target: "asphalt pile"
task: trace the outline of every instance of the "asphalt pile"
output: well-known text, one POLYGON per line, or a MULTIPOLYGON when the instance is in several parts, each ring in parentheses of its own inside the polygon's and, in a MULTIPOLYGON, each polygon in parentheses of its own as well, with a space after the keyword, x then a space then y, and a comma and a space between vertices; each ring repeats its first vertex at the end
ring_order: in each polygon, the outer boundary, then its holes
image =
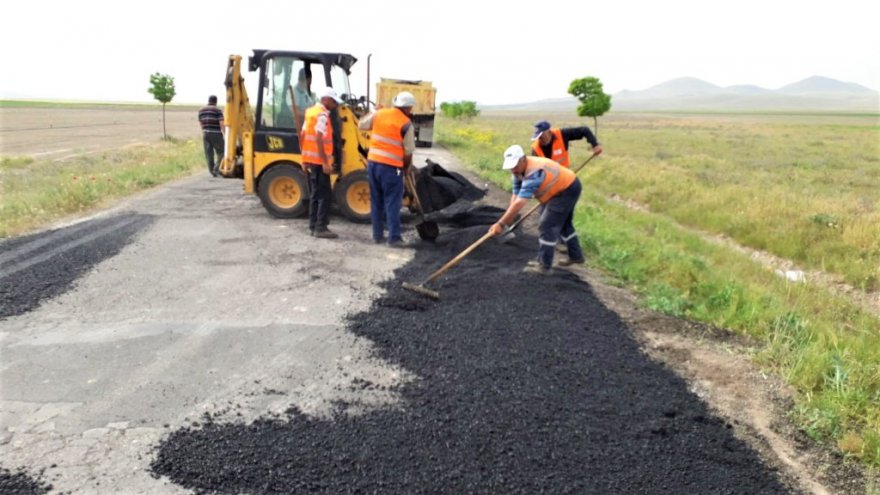
MULTIPOLYGON (((426 165, 420 168, 416 182, 416 187, 421 203, 425 219, 448 227, 461 228, 492 224, 503 214, 504 209, 481 202, 486 195, 486 189, 478 187, 461 174, 449 171, 430 159, 426 159, 426 165)), ((417 220, 411 215, 404 215, 404 220, 411 222, 417 220)))
POLYGON ((462 175, 455 172, 448 171, 439 164, 426 158, 426 165, 419 168, 416 180, 416 190, 421 201, 423 210, 426 214, 441 210, 458 201, 466 201, 473 202, 482 199, 486 193, 485 189, 480 189, 462 175))
POLYGON ((401 404, 357 415, 346 415, 343 403, 334 419, 315 419, 291 407, 286 417, 267 417, 249 424, 211 422, 175 430, 156 449, 152 472, 199 493, 450 493, 556 493, 601 494, 659 493, 766 494, 796 492, 762 464, 755 452, 733 435, 731 425, 715 417, 680 377, 644 355, 619 317, 602 305, 587 284, 563 269, 551 276, 521 274, 521 269, 538 249, 535 237, 521 236, 511 243, 489 241, 430 286, 442 295, 438 302, 400 287, 403 281, 417 283, 486 232, 486 225, 443 233, 434 245, 422 245, 413 260, 384 285, 388 292, 366 312, 350 316, 347 326, 354 334, 371 340, 379 357, 413 372, 419 379, 400 387, 401 404))
POLYGON ((23 470, 18 470, 14 472, 0 466, 0 494, 13 495, 41 495, 49 492, 53 488, 52 485, 33 477, 23 470))

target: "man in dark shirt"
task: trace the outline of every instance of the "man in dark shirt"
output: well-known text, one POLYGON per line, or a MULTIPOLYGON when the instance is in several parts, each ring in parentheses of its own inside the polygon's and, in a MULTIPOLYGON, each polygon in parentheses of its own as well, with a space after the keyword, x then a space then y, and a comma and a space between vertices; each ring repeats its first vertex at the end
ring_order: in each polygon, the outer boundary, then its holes
MULTIPOLYGON (((535 129, 532 140, 532 155, 549 158, 567 168, 571 168, 569 153, 569 142, 573 140, 585 139, 590 143, 594 156, 602 153, 602 146, 588 127, 552 128, 550 123, 544 119, 534 124, 535 129)), ((567 246, 564 242, 556 245, 556 249, 561 252, 567 252, 567 246)), ((542 208, 542 215, 545 210, 542 208)))
POLYGON ((564 166, 570 169, 570 162, 568 150, 570 141, 581 139, 586 139, 592 147, 594 156, 602 153, 602 146, 588 127, 552 128, 548 121, 543 120, 534 124, 535 130, 533 136, 532 155, 550 158, 564 166))
POLYGON ((209 171, 216 178, 219 174, 219 168, 224 152, 224 140, 222 132, 223 120, 223 112, 216 106, 217 102, 217 96, 211 95, 208 100, 208 104, 200 109, 198 113, 198 118, 203 134, 203 145, 209 171), (216 162, 214 156, 216 152, 216 162))

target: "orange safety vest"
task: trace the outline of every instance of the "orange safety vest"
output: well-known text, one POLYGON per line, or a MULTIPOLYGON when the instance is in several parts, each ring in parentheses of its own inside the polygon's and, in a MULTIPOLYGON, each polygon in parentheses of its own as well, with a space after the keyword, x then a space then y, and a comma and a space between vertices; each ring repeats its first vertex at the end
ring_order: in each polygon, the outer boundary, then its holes
POLYGON ((547 158, 526 156, 527 161, 527 165, 523 176, 528 176, 540 170, 544 170, 544 180, 542 184, 535 193, 535 198, 542 203, 546 203, 555 196, 569 187, 576 179, 576 174, 572 171, 558 163, 547 158))
POLYGON ((306 111, 303 129, 302 159, 305 164, 318 165, 323 165, 317 140, 317 133, 315 129, 318 119, 322 114, 326 115, 327 121, 326 133, 322 136, 324 153, 328 158, 331 164, 333 163, 333 132, 329 112, 321 103, 317 103, 306 111))
MULTIPOLYGON (((570 164, 569 153, 565 147, 565 143, 562 134, 561 129, 555 128, 550 131, 554 137, 552 144, 552 159, 564 167, 569 168, 570 164)), ((540 144, 540 140, 535 140, 532 145, 532 148, 538 157, 545 157, 543 150, 540 144)))
POLYGON ((411 124, 409 117, 402 111, 397 108, 378 109, 373 116, 368 160, 396 167, 403 167, 405 153, 403 139, 404 132, 407 126, 411 124))

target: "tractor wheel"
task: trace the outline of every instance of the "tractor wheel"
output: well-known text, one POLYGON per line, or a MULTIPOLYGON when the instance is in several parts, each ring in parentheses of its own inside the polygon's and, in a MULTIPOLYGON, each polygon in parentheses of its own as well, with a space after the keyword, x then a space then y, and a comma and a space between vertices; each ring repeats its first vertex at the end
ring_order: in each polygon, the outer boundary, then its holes
POLYGON ((264 173, 259 181, 258 194, 265 209, 273 216, 279 218, 297 218, 308 211, 308 179, 305 173, 298 167, 292 164, 281 164, 273 167, 264 173))
POLYGON ((334 189, 334 199, 340 211, 345 217, 354 222, 361 223, 369 223, 371 219, 370 214, 371 209, 370 196, 370 188, 366 170, 357 170, 339 178, 336 182, 334 189))

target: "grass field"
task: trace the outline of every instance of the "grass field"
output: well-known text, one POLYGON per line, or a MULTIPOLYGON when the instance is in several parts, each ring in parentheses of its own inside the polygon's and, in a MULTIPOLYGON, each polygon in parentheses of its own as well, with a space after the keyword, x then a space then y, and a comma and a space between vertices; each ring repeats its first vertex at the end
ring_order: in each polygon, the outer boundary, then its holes
POLYGON ((110 200, 130 195, 136 192, 205 169, 202 143, 190 140, 181 142, 158 142, 152 145, 85 155, 63 161, 41 160, 28 156, 0 158, 0 238, 16 235, 92 208, 107 204, 110 200))
MULTIPOLYGON (((858 289, 875 295, 880 285, 880 134, 877 115, 748 115, 618 115, 599 119, 599 138, 606 152, 580 174, 586 188, 575 221, 592 264, 640 294, 648 307, 673 315, 701 321, 751 336, 760 344, 754 359, 787 379, 799 394, 792 416, 810 436, 874 467, 880 464, 880 318, 850 301, 814 284, 791 284, 737 250, 712 242, 696 232, 726 236, 744 245, 791 260, 806 268, 825 270, 858 289), (633 209, 611 197, 621 197, 645 208, 633 209)), ((558 126, 589 125, 593 122, 571 116, 496 112, 467 121, 439 120, 436 140, 501 187, 509 187, 509 174, 500 170, 502 151, 511 144, 530 145, 531 123, 545 117, 558 126)), ((573 166, 589 157, 587 142, 573 143, 573 166)))

